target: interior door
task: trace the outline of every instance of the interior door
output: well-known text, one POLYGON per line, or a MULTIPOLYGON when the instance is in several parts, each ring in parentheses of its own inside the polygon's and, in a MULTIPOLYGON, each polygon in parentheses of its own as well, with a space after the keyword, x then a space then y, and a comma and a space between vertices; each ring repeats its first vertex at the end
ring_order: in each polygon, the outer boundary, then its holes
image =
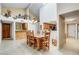
POLYGON ((76 25, 74 24, 68 24, 68 37, 70 37, 75 38, 76 36, 76 25))
POLYGON ((10 24, 6 23, 3 23, 2 26, 2 38, 5 39, 6 38, 10 38, 10 24))

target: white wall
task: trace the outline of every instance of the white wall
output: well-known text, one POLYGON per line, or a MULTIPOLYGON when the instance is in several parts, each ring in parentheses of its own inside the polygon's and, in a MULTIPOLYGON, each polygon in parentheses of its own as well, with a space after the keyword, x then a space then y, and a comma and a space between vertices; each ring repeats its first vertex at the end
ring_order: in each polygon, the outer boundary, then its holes
POLYGON ((79 10, 79 3, 58 3, 57 6, 58 10, 57 8, 58 12, 58 14, 62 14, 68 12, 74 11, 75 10, 79 10))
POLYGON ((40 24, 44 23, 42 22, 47 22, 56 21, 57 19, 57 7, 56 3, 49 3, 40 8, 40 24))
POLYGON ((33 23, 30 21, 28 21, 28 30, 34 30, 35 34, 38 30, 39 23, 33 23))
MULTIPOLYGON (((42 7, 40 9, 40 25, 43 25, 44 22, 53 23, 55 22, 56 24, 57 20, 57 4, 55 3, 49 3, 47 4, 46 4, 42 7)), ((51 32, 50 39, 50 45, 52 43, 52 39, 58 39, 57 36, 57 31, 49 31, 51 32)), ((58 47, 58 46, 57 45, 57 47, 58 47)))

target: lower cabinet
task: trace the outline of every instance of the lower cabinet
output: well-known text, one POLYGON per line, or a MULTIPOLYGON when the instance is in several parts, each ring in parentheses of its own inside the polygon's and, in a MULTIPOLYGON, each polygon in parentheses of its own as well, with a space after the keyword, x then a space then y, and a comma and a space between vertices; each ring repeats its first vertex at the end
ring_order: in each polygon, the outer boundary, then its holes
POLYGON ((16 39, 26 39, 26 31, 16 31, 16 39))

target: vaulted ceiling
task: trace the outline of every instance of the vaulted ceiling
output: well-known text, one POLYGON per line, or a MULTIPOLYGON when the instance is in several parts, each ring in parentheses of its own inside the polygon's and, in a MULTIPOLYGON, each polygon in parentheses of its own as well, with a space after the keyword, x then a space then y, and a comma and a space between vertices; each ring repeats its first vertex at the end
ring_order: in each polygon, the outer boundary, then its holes
POLYGON ((22 8, 29 8, 33 14, 39 18, 39 12, 40 8, 45 4, 39 3, 2 3, 3 8, 5 5, 5 7, 9 7, 22 8))

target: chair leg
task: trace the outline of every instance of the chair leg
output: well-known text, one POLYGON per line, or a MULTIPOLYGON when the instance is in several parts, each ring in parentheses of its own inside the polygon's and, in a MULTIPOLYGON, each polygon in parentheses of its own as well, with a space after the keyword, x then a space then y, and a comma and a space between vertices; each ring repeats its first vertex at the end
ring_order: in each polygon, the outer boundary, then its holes
POLYGON ((29 46, 31 46, 31 42, 29 42, 29 46))
POLYGON ((27 46, 28 44, 28 39, 27 41, 27 46))
POLYGON ((35 44, 33 42, 33 47, 35 50, 35 44))

